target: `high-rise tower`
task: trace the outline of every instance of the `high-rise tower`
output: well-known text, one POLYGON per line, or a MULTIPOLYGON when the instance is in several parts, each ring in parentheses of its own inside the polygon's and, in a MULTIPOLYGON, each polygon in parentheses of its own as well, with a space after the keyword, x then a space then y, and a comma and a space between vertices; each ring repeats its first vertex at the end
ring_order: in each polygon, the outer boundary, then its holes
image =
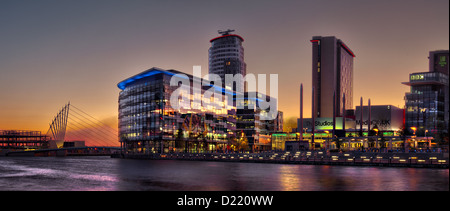
POLYGON ((353 52, 345 45, 343 41, 333 36, 326 37, 318 36, 314 36, 311 41, 313 45, 312 48, 312 76, 313 87, 315 88, 314 99, 314 117, 333 117, 333 106, 334 94, 336 97, 335 101, 336 103, 335 112, 336 116, 343 116, 342 109, 343 108, 351 109, 353 100, 353 59, 355 56, 353 52), (346 98, 344 107, 342 97, 345 93, 346 98))
POLYGON ((425 136, 430 136, 433 134, 445 133, 449 128, 449 67, 448 63, 449 59, 449 50, 429 51, 429 71, 412 73, 409 76, 409 82, 401 83, 410 86, 410 92, 405 94, 405 127, 410 131, 413 127, 417 131, 416 135, 425 136))
MULTIPOLYGON (((219 75, 222 79, 222 85, 225 85, 225 74, 240 74, 245 77, 246 73, 246 64, 244 61, 244 49, 241 43, 245 40, 241 36, 234 34, 229 34, 235 30, 220 31, 218 31, 221 36, 214 38, 210 40, 211 46, 209 49, 209 73, 219 75)), ((226 85, 239 92, 244 92, 244 81, 239 80, 237 83, 240 83, 239 89, 236 89, 236 85, 226 85)))

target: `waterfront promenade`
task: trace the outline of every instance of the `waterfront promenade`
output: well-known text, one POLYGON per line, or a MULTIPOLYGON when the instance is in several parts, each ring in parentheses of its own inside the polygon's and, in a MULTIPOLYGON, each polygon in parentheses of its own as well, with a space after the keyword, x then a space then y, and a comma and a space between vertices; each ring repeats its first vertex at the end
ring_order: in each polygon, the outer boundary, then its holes
POLYGON ((165 160, 181 160, 204 161, 233 162, 273 163, 288 164, 328 165, 357 166, 370 166, 393 167, 406 167, 429 168, 449 168, 449 163, 448 152, 444 153, 422 152, 418 153, 412 152, 407 153, 401 152, 387 152, 383 153, 377 152, 361 152, 357 151, 343 152, 312 151, 280 152, 269 151, 271 152, 251 153, 179 153, 145 154, 115 154, 110 157, 117 158, 140 159, 165 160))

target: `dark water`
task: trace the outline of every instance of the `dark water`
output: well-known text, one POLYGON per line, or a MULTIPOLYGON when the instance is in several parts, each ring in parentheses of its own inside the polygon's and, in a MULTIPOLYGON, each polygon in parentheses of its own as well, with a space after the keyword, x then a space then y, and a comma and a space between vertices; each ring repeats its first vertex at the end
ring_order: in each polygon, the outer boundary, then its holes
POLYGON ((357 167, 297 165, 246 163, 179 161, 164 160, 160 161, 112 159, 108 157, 43 157, 0 157, 0 190, 113 190, 189 191, 314 191, 449 191, 449 169, 444 169, 357 167))

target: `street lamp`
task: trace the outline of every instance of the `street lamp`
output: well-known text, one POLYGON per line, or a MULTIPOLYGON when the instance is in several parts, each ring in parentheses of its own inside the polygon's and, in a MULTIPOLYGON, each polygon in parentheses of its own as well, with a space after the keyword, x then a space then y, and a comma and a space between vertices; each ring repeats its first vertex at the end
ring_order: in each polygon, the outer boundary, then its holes
POLYGON ((375 147, 377 150, 378 146, 378 130, 379 132, 378 128, 377 128, 372 129, 376 132, 376 136, 375 147))
MULTIPOLYGON (((415 133, 417 129, 416 127, 411 127, 411 128, 413 131, 414 138, 415 137, 415 133)), ((416 145, 417 143, 418 142, 414 141, 414 147, 418 147, 416 145)), ((415 140, 415 138, 413 139, 415 140)))
POLYGON ((413 130, 413 134, 414 136, 417 129, 416 127, 411 127, 411 129, 413 130))
POLYGON ((376 136, 378 136, 378 130, 379 132, 378 128, 377 128, 372 129, 376 132, 376 136))

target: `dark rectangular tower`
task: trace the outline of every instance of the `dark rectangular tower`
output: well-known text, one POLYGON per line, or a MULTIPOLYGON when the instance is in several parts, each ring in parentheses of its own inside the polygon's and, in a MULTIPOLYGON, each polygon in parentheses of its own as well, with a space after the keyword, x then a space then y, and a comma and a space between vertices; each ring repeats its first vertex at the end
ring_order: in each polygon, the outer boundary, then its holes
POLYGON ((345 108, 352 109, 353 95, 353 59, 355 56, 353 52, 347 47, 343 41, 333 36, 326 37, 318 36, 314 36, 312 40, 312 73, 313 87, 315 87, 314 102, 314 117, 333 117, 333 100, 334 92, 336 92, 336 116, 342 116, 343 101, 342 97, 345 93, 346 99, 345 104, 346 102, 345 108))

